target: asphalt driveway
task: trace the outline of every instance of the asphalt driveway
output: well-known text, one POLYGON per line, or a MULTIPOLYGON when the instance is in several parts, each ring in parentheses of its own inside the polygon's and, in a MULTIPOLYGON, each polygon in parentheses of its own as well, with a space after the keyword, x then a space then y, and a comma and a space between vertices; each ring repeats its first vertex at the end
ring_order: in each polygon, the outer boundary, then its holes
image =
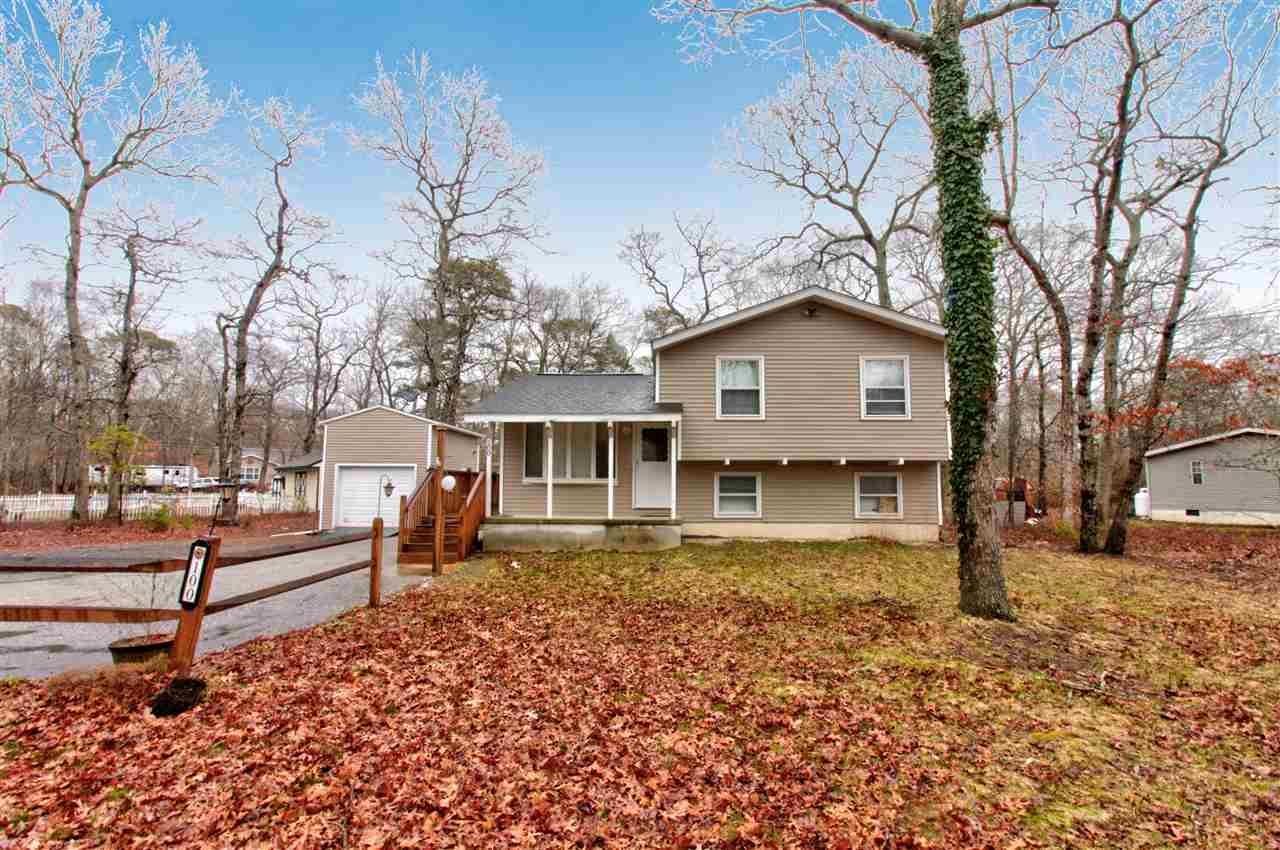
MULTIPOLYGON (((367 604, 369 572, 357 571, 208 617, 204 623, 197 654, 201 655, 253 639, 318 624, 354 607, 367 604)), ((0 623, 0 676, 41 677, 67 671, 91 668, 111 663, 106 645, 115 639, 143 633, 148 626, 50 623, 0 623)), ((0 604, 101 605, 128 607, 176 607, 181 572, 145 575, 57 573, 0 574, 0 604)), ((210 597, 214 601, 293 579, 368 557, 369 542, 358 542, 226 568, 216 573, 210 597)), ((396 570, 395 538, 386 539, 381 583, 384 596, 430 580, 419 576, 402 576, 396 570)), ((165 630, 173 626, 162 622, 152 627, 165 630)))

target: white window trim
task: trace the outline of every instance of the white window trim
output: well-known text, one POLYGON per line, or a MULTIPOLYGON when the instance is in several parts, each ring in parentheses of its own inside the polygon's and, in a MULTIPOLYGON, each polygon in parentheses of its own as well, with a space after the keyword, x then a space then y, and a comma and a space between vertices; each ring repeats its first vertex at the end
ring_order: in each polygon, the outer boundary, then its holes
POLYGON ((856 519, 902 519, 904 515, 903 483, 902 474, 898 472, 858 472, 855 477, 855 488, 854 511, 856 519), (897 484, 897 502, 898 510, 895 514, 877 513, 864 513, 861 508, 861 483, 864 475, 875 477, 895 476, 897 484))
MULTIPOLYGON (((716 357, 715 374, 716 420, 764 420, 766 416, 766 398, 765 357, 761 355, 722 355, 716 357), (726 361, 740 361, 743 360, 753 360, 759 362, 759 378, 760 414, 724 414, 721 410, 722 389, 721 382, 721 362, 726 361)), ((745 389, 743 388, 728 388, 732 389, 745 389)))
MULTIPOLYGON (((572 474, 573 424, 593 424, 591 462, 591 478, 554 478, 553 485, 607 485, 607 477, 596 478, 597 460, 594 448, 595 428, 608 423, 601 422, 585 423, 579 422, 551 421, 552 427, 558 424, 566 425, 564 441, 566 456, 566 472, 572 474)), ((521 459, 522 483, 535 484, 546 484, 546 467, 555 460, 547 457, 545 438, 543 442, 543 475, 535 477, 525 476, 526 468, 524 453, 528 430, 524 430, 521 448, 521 459)), ((618 484, 618 465, 615 459, 615 470, 614 483, 618 484)), ((557 445, 562 441, 556 440, 557 445)))
POLYGON ((1192 486, 1203 486, 1207 478, 1207 472, 1205 464, 1203 460, 1191 460, 1189 463, 1189 470, 1192 486), (1197 471, 1200 476, 1200 481, 1196 482, 1197 471), (1199 464, 1199 470, 1196 469, 1199 464))
POLYGON ((729 472, 721 473, 717 472, 715 476, 713 499, 713 516, 718 519, 758 519, 763 517, 763 483, 762 472, 729 472), (723 513, 720 509, 720 481, 722 476, 737 477, 753 477, 756 482, 756 511, 752 513, 723 513))
POLYGON ((906 421, 912 419, 910 355, 878 355, 860 356, 859 364, 860 417, 864 420, 890 420, 906 421), (893 414, 868 414, 867 409, 867 391, 868 387, 865 378, 865 365, 867 361, 878 361, 882 360, 901 360, 904 368, 905 415, 893 414))

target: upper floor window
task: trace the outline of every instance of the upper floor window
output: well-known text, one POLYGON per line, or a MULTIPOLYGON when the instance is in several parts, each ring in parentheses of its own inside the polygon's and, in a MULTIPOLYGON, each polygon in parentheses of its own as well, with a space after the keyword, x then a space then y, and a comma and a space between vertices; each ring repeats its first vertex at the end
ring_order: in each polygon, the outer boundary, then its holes
POLYGON ((763 419, 765 414, 764 357, 718 357, 716 382, 717 400, 717 418, 744 418, 763 419))
POLYGON ((910 401, 909 360, 907 356, 878 358, 862 358, 860 379, 863 418, 910 418, 910 401))
MULTIPOLYGON (((606 480, 608 475, 608 432, 606 423, 579 422, 573 423, 558 422, 553 424, 553 472, 555 480, 606 480)), ((525 437, 523 451, 524 479, 545 479, 546 461, 544 422, 525 423, 525 437)))
POLYGON ((260 479, 261 473, 261 466, 255 463, 253 465, 242 463, 239 473, 239 478, 242 483, 255 483, 260 479))
POLYGON ((1190 470, 1193 485, 1202 485, 1205 479, 1204 462, 1201 460, 1194 460, 1190 462, 1190 470))

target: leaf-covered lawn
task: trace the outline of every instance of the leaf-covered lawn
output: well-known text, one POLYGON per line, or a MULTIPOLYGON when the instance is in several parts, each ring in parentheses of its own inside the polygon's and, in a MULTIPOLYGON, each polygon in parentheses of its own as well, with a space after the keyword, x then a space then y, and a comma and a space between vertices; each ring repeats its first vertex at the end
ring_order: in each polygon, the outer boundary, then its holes
POLYGON ((408 591, 379 611, 360 610, 323 627, 254 642, 197 663, 211 686, 203 706, 172 720, 151 719, 144 704, 162 681, 158 675, 12 684, 0 688, 0 821, 13 846, 424 847, 1275 847, 1280 840, 1280 595, 1277 584, 1134 561, 1080 558, 1055 551, 1009 550, 1007 573, 1022 620, 1014 626, 973 621, 955 614, 953 550, 868 543, 690 546, 664 553, 527 556, 476 563, 432 589, 408 591))

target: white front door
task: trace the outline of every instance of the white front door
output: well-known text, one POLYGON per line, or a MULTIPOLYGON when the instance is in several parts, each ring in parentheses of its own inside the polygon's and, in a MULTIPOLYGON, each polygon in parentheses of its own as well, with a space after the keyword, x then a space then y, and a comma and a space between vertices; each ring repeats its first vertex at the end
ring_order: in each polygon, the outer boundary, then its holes
POLYGON ((664 425, 637 425, 635 456, 635 477, 634 508, 669 508, 671 503, 671 467, 669 426, 664 425))
POLYGON ((335 497, 334 525, 340 527, 368 527, 375 516, 381 515, 387 528, 398 527, 400 495, 412 495, 416 485, 415 467, 411 465, 393 465, 347 466, 337 466, 337 479, 335 483, 335 497), (392 494, 387 496, 384 488, 389 478, 393 486, 392 494))

